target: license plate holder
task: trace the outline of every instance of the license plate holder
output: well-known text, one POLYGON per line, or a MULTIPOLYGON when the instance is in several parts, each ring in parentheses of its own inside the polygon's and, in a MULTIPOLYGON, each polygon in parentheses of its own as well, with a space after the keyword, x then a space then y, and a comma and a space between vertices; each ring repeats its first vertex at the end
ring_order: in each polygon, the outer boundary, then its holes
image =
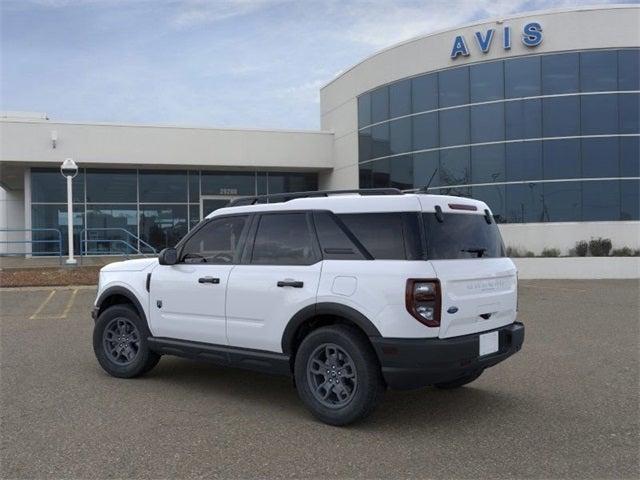
POLYGON ((480 357, 494 353, 499 350, 499 332, 497 331, 479 335, 479 355, 480 357))

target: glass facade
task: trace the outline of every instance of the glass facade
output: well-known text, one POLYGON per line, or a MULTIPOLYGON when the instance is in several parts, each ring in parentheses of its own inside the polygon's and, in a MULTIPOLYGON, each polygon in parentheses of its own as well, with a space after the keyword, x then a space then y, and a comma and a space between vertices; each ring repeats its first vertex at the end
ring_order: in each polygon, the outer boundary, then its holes
MULTIPOLYGON (((317 174, 293 172, 255 172, 113 169, 81 169, 73 181, 74 217, 74 251, 95 254, 132 253, 138 250, 150 252, 150 246, 157 250, 174 245, 201 220, 201 201, 206 202, 212 195, 221 206, 225 197, 311 190, 317 190, 317 174)), ((32 228, 48 228, 59 229, 62 235, 63 253, 67 252, 67 228, 66 183, 58 169, 33 168, 31 172, 31 212, 32 228)), ((57 243, 33 243, 32 254, 57 254, 57 243)), ((33 240, 57 240, 56 232, 34 232, 33 240)))
POLYGON ((436 170, 430 189, 434 193, 469 195, 487 202, 500 222, 547 222, 621 220, 638 220, 640 179, 640 49, 622 49, 573 52, 530 56, 463 66, 423 75, 380 87, 358 97, 360 188, 379 187, 417 188, 426 184, 436 170))

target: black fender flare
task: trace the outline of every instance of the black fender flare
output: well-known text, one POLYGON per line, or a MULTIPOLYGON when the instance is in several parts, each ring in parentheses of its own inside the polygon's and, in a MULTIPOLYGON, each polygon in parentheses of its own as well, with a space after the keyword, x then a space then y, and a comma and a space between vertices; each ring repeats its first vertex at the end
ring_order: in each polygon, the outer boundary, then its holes
POLYGON ((321 315, 328 315, 341 317, 352 322, 362 330, 369 337, 382 337, 379 331, 376 327, 367 317, 357 310, 344 304, 328 302, 322 302, 305 307, 296 313, 290 320, 287 325, 283 334, 281 345, 283 353, 291 355, 293 342, 298 328, 311 318, 321 315))
POLYGON ((148 324, 146 316, 145 311, 142 306, 136 295, 128 289, 124 287, 120 286, 114 286, 108 288, 101 293, 96 302, 96 308, 100 310, 103 302, 111 296, 116 295, 120 295, 125 297, 132 302, 141 318, 144 322, 148 324))

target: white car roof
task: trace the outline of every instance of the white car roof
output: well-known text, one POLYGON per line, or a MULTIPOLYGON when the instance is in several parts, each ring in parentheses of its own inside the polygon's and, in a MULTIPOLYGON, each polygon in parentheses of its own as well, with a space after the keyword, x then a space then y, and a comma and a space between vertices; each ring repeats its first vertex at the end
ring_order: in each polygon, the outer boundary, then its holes
POLYGON ((207 218, 230 214, 293 210, 328 210, 338 214, 348 213, 387 212, 404 212, 413 211, 434 212, 436 206, 440 206, 443 212, 476 214, 484 214, 485 209, 490 209, 484 202, 464 197, 412 193, 393 195, 363 195, 350 193, 348 194, 330 194, 325 197, 311 197, 295 198, 282 202, 226 207, 218 209, 208 215, 207 218), (475 207, 477 210, 466 210, 460 206, 475 207))

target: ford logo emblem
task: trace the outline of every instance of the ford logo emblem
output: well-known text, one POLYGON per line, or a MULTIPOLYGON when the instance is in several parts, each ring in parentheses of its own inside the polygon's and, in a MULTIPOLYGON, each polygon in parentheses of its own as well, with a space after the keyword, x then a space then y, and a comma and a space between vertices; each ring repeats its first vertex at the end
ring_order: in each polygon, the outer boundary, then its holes
POLYGON ((458 307, 454 306, 452 306, 448 308, 447 313, 451 314, 455 314, 458 310, 458 307))

